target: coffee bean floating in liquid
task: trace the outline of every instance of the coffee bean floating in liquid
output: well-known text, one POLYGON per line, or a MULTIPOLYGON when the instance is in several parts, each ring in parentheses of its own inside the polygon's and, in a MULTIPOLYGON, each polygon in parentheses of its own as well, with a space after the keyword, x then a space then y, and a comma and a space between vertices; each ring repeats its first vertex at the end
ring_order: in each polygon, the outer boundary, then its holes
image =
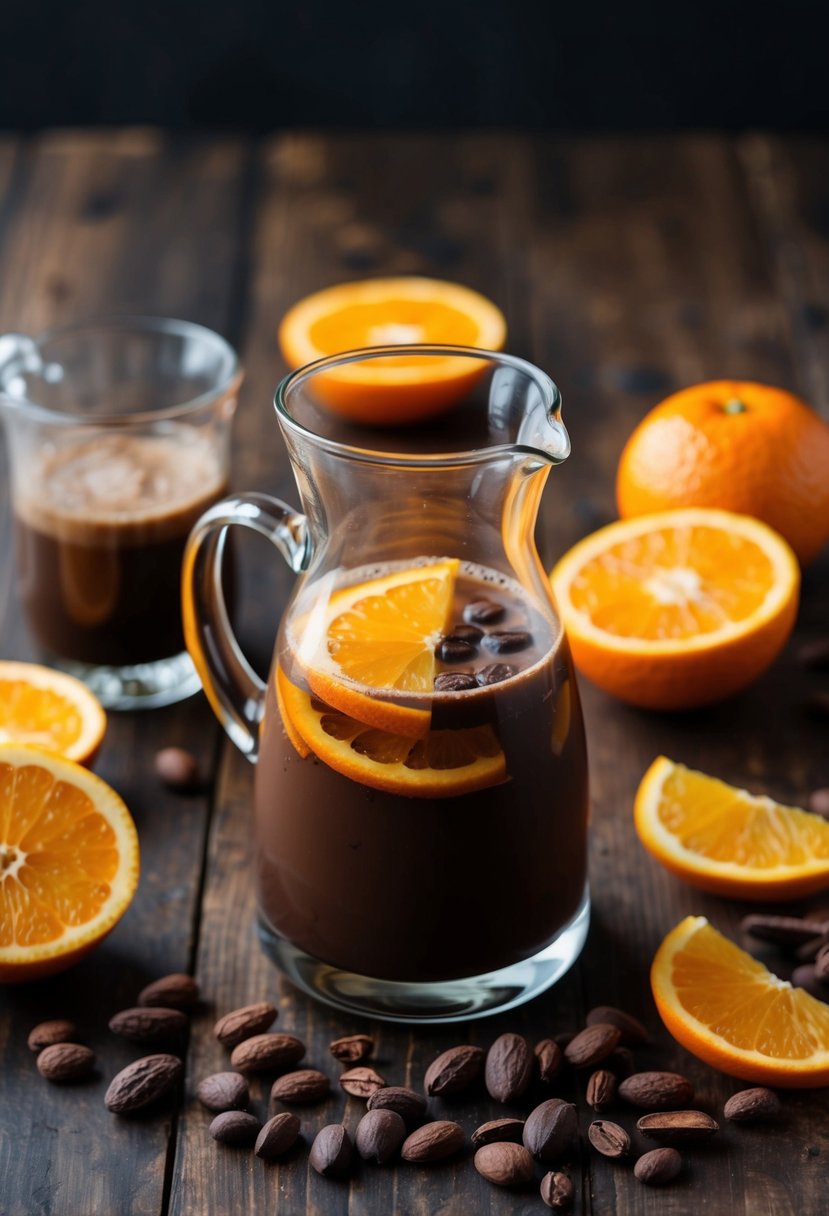
POLYGON ((458 692, 473 689, 478 686, 475 677, 469 673, 457 672, 444 672, 435 677, 434 686, 435 691, 442 692, 458 692))
POLYGON ((440 661, 446 663, 455 663, 466 662, 475 655, 476 647, 473 643, 453 635, 448 635, 443 637, 436 648, 435 654, 440 661))
POLYGON ((476 673, 476 678, 479 685, 486 686, 506 680, 516 674, 516 670, 511 664, 498 663, 487 666, 476 673))
POLYGON ((474 625, 462 622, 453 625, 449 632, 451 636, 473 643, 479 643, 484 634, 483 630, 474 625))
POLYGON ((497 654, 515 652, 528 648, 532 643, 532 637, 530 633, 524 630, 506 630, 504 631, 494 631, 486 635, 483 640, 483 645, 489 650, 497 654))
POLYGON ((484 625, 493 624, 502 619, 505 613, 504 606, 492 600, 483 599, 467 604, 463 611, 463 617, 465 622, 484 625))

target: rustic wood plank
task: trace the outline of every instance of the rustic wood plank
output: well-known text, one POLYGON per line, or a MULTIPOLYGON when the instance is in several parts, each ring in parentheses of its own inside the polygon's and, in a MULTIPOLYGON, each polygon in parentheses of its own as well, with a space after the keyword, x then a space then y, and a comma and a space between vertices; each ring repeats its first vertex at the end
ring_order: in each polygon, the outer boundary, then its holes
MULTIPOLYGON (((201 698, 154 714, 113 714, 96 770, 119 790, 136 817, 142 848, 142 880, 132 909, 104 945, 75 969, 52 980, 0 991, 0 1037, 3 1081, 0 1108, 0 1171, 3 1177, 1 1207, 6 1216, 78 1216, 82 1211, 159 1214, 166 1205, 165 1171, 176 1118, 169 1110, 140 1121, 116 1120, 103 1109, 103 1095, 110 1076, 142 1052, 107 1033, 106 1022, 115 1010, 131 1003, 144 983, 163 972, 190 969, 194 947, 201 867, 209 810, 207 797, 182 798, 163 789, 152 771, 152 755, 166 742, 194 749, 206 771, 211 768, 217 735, 212 716, 201 698), (25 1043, 28 1030, 44 1017, 65 1015, 75 1019, 98 1054, 99 1075, 84 1087, 51 1087, 38 1076, 25 1043)), ((246 153, 239 141, 181 146, 150 131, 70 133, 39 139, 26 150, 0 244, 0 325, 28 332, 97 313, 141 311, 189 317, 231 333, 246 153)), ((1 621, 2 654, 28 657, 32 652, 13 602, 1 621)))

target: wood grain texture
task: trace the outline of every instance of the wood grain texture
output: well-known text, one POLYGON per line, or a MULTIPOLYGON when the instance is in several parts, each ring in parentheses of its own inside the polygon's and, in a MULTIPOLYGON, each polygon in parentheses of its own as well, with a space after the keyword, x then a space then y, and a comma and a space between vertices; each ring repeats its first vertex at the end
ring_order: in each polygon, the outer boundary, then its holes
MULTIPOLYGON (((811 140, 700 137, 572 140, 509 135, 435 136, 286 135, 261 144, 253 157, 233 142, 171 145, 150 131, 49 137, 17 160, 0 243, 0 315, 5 326, 38 327, 79 308, 144 307, 192 316, 227 332, 240 346, 247 373, 236 433, 235 485, 298 500, 270 403, 282 366, 276 342, 277 320, 299 296, 332 282, 384 273, 421 273, 462 280, 496 298, 508 315, 511 349, 547 369, 562 389, 574 456, 550 477, 538 536, 545 563, 614 514, 613 476, 624 439, 641 415, 674 387, 725 374, 789 386, 826 409, 829 230, 825 197, 827 147, 811 140)), ((646 1020, 655 1042, 636 1054, 640 1066, 673 1068, 692 1077, 702 1105, 716 1116, 738 1085, 697 1063, 661 1030, 648 992, 647 965, 664 933, 687 913, 701 913, 737 940, 744 906, 694 892, 666 874, 639 848, 631 823, 632 796, 645 767, 660 752, 796 804, 828 779, 825 726, 804 713, 805 695, 826 681, 794 663, 794 643, 752 690, 717 708, 689 715, 654 715, 619 706, 583 681, 593 797, 591 856, 594 920, 584 956, 560 986, 512 1015, 437 1031, 363 1024, 308 1001, 278 977, 256 942, 250 868, 251 766, 224 743, 202 873, 207 807, 163 794, 147 774, 148 758, 161 739, 197 746, 207 760, 215 737, 201 703, 114 722, 102 766, 140 816, 145 879, 136 906, 105 948, 59 982, 0 995, 2 1211, 71 1216, 87 1210, 226 1216, 242 1211, 347 1216, 502 1216, 546 1211, 535 1191, 501 1192, 475 1174, 469 1151, 442 1166, 384 1168, 359 1163, 350 1182, 326 1182, 307 1167, 307 1145, 320 1125, 342 1119, 353 1132, 365 1104, 339 1092, 329 1041, 367 1029, 376 1036, 375 1064, 390 1083, 420 1086, 431 1059, 456 1042, 487 1044, 507 1028, 536 1039, 580 1025, 589 1007, 619 1003, 646 1020), (92 1026, 110 1072, 133 1055, 101 1034, 102 1021, 153 973, 187 965, 193 948, 206 1003, 193 1022, 181 1114, 132 1124, 101 1117, 102 1081, 72 1091, 47 1088, 20 1049, 26 1030, 42 1016, 81 1015, 91 983, 102 996, 92 1026), (206 1134, 210 1118, 193 1097, 198 1080, 228 1063, 211 1030, 217 1015, 266 997, 279 1006, 278 1028, 307 1042, 307 1064, 328 1073, 336 1089, 326 1104, 301 1111, 304 1141, 283 1164, 266 1166, 247 1151, 222 1148, 206 1134), (99 1132, 91 1154, 86 1121, 99 1132)), ((688 1153, 679 1183, 656 1193, 637 1184, 630 1169, 584 1151, 574 1163, 578 1213, 593 1216, 687 1216, 700 1210, 744 1216, 822 1216, 828 1143, 824 1091, 785 1096, 785 1120, 775 1130, 724 1126, 717 1145, 688 1153)), ((241 640, 263 672, 291 577, 267 544, 242 545, 241 640)), ((817 636, 829 618, 829 560, 826 555, 807 572, 798 638, 817 636)), ((434 1116, 457 1118, 467 1131, 506 1112, 478 1089, 467 1102, 432 1101, 434 1116)), ((578 1101, 583 1131, 592 1116, 584 1104, 584 1078, 565 1077, 551 1092, 578 1101)), ((3 630, 4 653, 23 636, 14 614, 3 630)), ((265 1115, 268 1081, 252 1084, 253 1107, 265 1115)), ((621 1109, 612 1115, 632 1131, 636 1118, 621 1109)), ((525 1115, 537 1093, 513 1109, 525 1115)))

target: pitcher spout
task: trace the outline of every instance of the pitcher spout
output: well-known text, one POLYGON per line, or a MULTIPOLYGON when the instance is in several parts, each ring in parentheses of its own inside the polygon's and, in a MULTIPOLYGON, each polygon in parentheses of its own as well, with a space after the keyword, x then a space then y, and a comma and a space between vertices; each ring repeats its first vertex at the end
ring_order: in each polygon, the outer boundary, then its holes
POLYGON ((510 365, 498 367, 492 377, 489 400, 490 425, 495 435, 509 442, 524 455, 532 452, 542 463, 559 464, 570 455, 570 439, 561 417, 561 394, 551 379, 532 366, 516 359, 510 365))

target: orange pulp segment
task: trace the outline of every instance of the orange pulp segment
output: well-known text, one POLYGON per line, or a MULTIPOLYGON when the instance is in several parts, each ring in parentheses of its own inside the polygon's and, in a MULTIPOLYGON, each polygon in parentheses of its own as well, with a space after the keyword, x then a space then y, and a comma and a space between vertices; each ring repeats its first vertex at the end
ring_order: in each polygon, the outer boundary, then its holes
POLYGON ((817 1087, 829 1084, 829 1005, 773 975, 764 966, 715 930, 704 917, 688 916, 668 934, 656 952, 651 971, 652 990, 660 1016, 675 1039, 696 1056, 725 1073, 757 1084, 790 1087, 817 1087))
POLYGON ((336 591, 324 609, 321 621, 307 620, 301 623, 302 634, 297 653, 309 686, 322 701, 350 717, 377 729, 418 739, 429 730, 431 710, 400 704, 387 696, 431 694, 435 675, 435 648, 450 621, 459 560, 449 559, 434 564, 407 568, 336 591))
POLYGON ((298 735, 305 747, 296 749, 304 756, 308 750, 334 770, 359 783, 397 795, 434 799, 472 792, 504 781, 507 775, 505 757, 492 728, 488 725, 458 730, 434 730, 422 739, 382 731, 347 716, 292 684, 278 667, 276 678, 283 721, 288 738, 293 742, 298 735))
POLYGON ((765 796, 756 796, 661 756, 655 760, 643 778, 635 798, 635 826, 643 844, 668 870, 695 886, 717 894, 741 899, 784 900, 800 898, 829 886, 829 822, 800 809, 784 806, 765 796))
POLYGON ((789 545, 767 526, 750 517, 708 508, 688 508, 616 521, 582 540, 559 561, 551 576, 578 667, 601 688, 635 705, 664 709, 692 708, 723 698, 746 686, 770 664, 785 643, 795 619, 799 589, 799 567, 789 545))
POLYGON ((88 763, 99 749, 106 727, 106 716, 100 702, 78 679, 41 665, 0 659, 0 743, 12 742, 32 744, 61 754, 80 763, 88 763))
POLYGON ((138 880, 139 852, 136 828, 123 801, 106 783, 76 763, 29 745, 0 744, 0 982, 27 981, 62 970, 80 958, 112 929, 132 901, 138 880))

